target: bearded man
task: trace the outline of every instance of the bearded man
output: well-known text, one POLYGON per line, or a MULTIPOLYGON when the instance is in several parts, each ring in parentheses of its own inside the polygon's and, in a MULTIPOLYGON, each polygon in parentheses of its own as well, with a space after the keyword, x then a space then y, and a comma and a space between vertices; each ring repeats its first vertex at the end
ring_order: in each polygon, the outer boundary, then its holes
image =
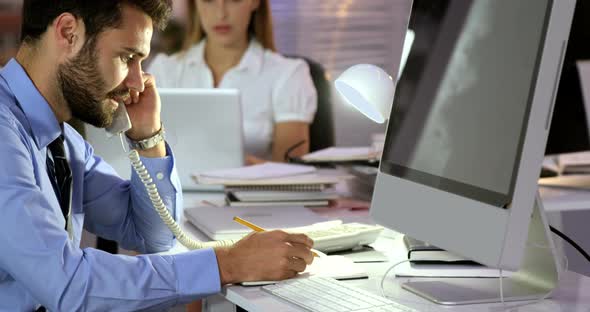
POLYGON ((154 78, 142 71, 142 62, 149 53, 153 28, 164 26, 171 9, 171 0, 25 0, 23 6, 22 43, 17 55, 0 72, 0 136, 3 140, 0 154, 0 311, 130 311, 163 308, 219 292, 222 285, 241 281, 283 279, 303 271, 312 258, 310 249, 313 242, 305 236, 276 231, 251 234, 231 247, 199 250, 168 256, 149 254, 169 249, 176 241, 154 210, 141 180, 134 173, 130 181, 121 179, 65 121, 74 117, 98 127, 109 126, 119 105, 125 105, 133 127, 125 134, 131 146, 137 149, 146 167, 172 215, 181 215, 182 196, 172 152, 164 140, 160 115, 160 102, 154 78), (79 247, 82 228, 103 237, 117 241, 125 248, 147 254, 138 256, 111 255, 92 248, 83 249, 79 247))

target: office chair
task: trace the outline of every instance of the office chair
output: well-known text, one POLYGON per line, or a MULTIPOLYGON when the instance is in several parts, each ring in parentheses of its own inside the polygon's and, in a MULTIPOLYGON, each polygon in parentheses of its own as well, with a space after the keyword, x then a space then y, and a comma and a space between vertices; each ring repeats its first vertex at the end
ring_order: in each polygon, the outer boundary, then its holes
POLYGON ((332 114, 331 85, 327 80, 323 66, 319 63, 306 57, 296 56, 292 55, 288 57, 303 59, 308 65, 310 72, 317 94, 317 110, 313 120, 310 126, 310 152, 333 146, 335 142, 333 115, 332 114))

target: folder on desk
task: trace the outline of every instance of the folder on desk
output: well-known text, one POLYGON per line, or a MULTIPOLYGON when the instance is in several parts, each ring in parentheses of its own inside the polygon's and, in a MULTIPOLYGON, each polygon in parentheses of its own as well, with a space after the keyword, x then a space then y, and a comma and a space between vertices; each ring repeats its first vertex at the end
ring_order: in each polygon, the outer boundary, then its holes
POLYGON ((251 232, 251 230, 233 221, 234 216, 240 217, 268 230, 288 228, 305 226, 316 223, 328 221, 328 219, 317 214, 311 210, 302 206, 278 207, 274 206, 270 207, 230 207, 226 206, 220 207, 204 206, 185 208, 184 213, 187 219, 209 238, 216 240, 239 239, 251 232))

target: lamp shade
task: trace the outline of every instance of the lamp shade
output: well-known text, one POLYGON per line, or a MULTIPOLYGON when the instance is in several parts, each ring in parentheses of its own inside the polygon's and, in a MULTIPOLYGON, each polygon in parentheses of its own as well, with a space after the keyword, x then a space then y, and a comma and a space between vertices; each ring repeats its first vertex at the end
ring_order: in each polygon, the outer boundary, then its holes
POLYGON ((392 77, 379 67, 371 64, 359 64, 351 67, 344 71, 335 81, 335 88, 344 100, 372 120, 378 123, 383 123, 389 117, 393 100, 394 90, 394 83, 392 77))

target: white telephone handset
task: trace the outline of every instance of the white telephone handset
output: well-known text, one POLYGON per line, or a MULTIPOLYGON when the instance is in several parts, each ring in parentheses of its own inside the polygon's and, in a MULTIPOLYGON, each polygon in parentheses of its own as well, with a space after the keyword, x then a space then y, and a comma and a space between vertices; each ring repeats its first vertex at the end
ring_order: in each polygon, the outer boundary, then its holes
POLYGON ((124 103, 120 102, 115 112, 112 124, 105 129, 109 138, 113 136, 122 134, 132 128, 132 125, 124 103))
MULTIPOLYGON (((178 224, 170 214, 163 202, 155 185, 149 173, 143 164, 136 149, 131 149, 128 156, 131 161, 132 166, 144 185, 147 191, 154 208, 162 220, 175 236, 180 243, 189 249, 195 249, 219 247, 225 247, 233 245, 236 242, 232 240, 219 241, 203 242, 196 241, 192 239, 184 233, 178 224)), ((124 103, 120 103, 116 111, 112 124, 106 128, 107 136, 111 137, 116 135, 120 136, 122 142, 124 133, 133 127, 132 126, 124 103)))

